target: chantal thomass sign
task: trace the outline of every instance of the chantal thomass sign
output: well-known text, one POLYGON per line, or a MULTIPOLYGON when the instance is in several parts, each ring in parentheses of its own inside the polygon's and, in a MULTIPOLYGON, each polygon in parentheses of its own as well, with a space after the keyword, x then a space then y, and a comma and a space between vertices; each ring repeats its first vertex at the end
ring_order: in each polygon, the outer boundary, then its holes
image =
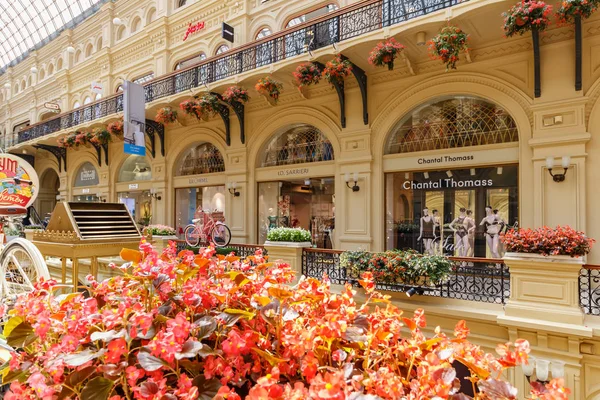
POLYGON ((455 188, 460 189, 465 188, 488 187, 493 186, 493 179, 482 179, 460 180, 456 180, 452 178, 446 178, 433 181, 423 182, 413 181, 409 180, 404 182, 402 185, 403 189, 408 190, 434 189, 455 188))
POLYGON ((20 207, 27 208, 34 202, 37 196, 39 187, 39 180, 37 174, 32 166, 23 159, 17 156, 5 153, 0 155, 0 207, 20 207))

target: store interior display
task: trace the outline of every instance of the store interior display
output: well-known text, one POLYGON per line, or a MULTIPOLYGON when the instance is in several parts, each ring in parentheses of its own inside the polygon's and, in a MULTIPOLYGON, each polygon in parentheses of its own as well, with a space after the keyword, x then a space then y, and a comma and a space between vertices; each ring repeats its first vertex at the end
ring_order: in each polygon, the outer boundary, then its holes
POLYGON ((202 210, 207 211, 212 214, 214 218, 222 222, 226 220, 225 205, 225 185, 210 186, 195 188, 181 188, 175 190, 175 196, 176 200, 175 209, 175 226, 178 236, 183 237, 185 227, 193 222, 192 221, 202 210))

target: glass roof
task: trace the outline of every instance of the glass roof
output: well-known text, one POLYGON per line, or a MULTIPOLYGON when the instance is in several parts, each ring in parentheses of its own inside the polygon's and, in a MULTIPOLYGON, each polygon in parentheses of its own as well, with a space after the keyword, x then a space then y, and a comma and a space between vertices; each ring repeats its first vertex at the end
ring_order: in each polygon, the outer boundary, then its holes
POLYGON ((96 12, 102 4, 111 0, 0 0, 0 74, 4 72, 8 66, 15 65, 27 57, 30 51, 40 48, 56 37, 64 30, 74 27, 96 12))

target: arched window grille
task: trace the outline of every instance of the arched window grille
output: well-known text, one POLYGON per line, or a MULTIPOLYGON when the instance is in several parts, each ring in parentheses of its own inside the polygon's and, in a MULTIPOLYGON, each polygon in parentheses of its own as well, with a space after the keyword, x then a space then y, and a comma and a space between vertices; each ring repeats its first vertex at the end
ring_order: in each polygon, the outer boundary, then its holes
POLYGON ((133 83, 139 84, 142 85, 147 82, 153 79, 154 79, 154 72, 151 72, 137 78, 133 79, 133 83))
POLYGON ((265 145, 262 158, 259 161, 259 167, 265 167, 324 161, 329 161, 334 159, 334 152, 331 143, 323 133, 313 126, 306 124, 297 124, 288 127, 279 133, 276 133, 270 141, 265 145))
POLYGON ((407 153, 440 149, 457 148, 494 144, 518 142, 518 130, 515 122, 505 109, 498 105, 477 97, 463 96, 439 98, 418 107, 406 115, 391 132, 386 143, 385 154, 392 154, 407 153))
POLYGON ((181 61, 176 64, 174 70, 177 70, 185 68, 198 63, 206 59, 207 58, 206 53, 202 52, 197 55, 187 59, 181 61))
POLYGON ((222 154, 215 146, 210 143, 203 143, 190 149, 182 158, 176 170, 176 176, 181 176, 196 175, 210 173, 225 172, 224 160, 222 154))

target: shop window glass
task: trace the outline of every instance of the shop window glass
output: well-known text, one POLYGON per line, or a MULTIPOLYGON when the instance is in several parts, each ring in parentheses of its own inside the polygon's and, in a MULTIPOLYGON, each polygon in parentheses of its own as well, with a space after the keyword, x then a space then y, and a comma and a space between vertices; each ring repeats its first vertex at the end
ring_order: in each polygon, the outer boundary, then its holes
POLYGON ((183 157, 176 171, 176 176, 184 176, 201 174, 222 172, 225 170, 223 157, 219 150, 213 145, 209 143, 204 143, 190 149, 183 157))
POLYGON ((413 249, 422 253, 442 254, 450 256, 499 258, 504 254, 498 234, 518 225, 518 165, 506 165, 490 167, 416 172, 386 173, 386 249, 413 249))
POLYGON ((99 176, 97 170, 90 162, 86 162, 81 165, 77 171, 75 178, 74 187, 94 186, 99 184, 99 176))
POLYGON ((144 181, 151 180, 152 178, 151 166, 146 157, 133 155, 127 158, 120 169, 118 181, 121 182, 140 181, 144 181))
POLYGON ((175 193, 176 201, 175 207, 176 215, 176 230, 178 235, 183 237, 184 229, 188 224, 192 223, 192 219, 197 218, 200 211, 205 211, 211 213, 212 217, 221 221, 225 221, 225 185, 213 186, 189 188, 184 188, 176 189, 175 193))
POLYGON ((149 191, 139 190, 141 191, 125 192, 118 192, 118 199, 119 203, 125 204, 127 208, 137 223, 142 226, 146 226, 152 223, 152 198, 149 191))
POLYGON ((437 99, 432 102, 419 106, 402 119, 389 135, 384 153, 391 154, 405 153, 452 148, 458 148, 492 144, 518 142, 518 130, 515 122, 505 109, 497 105, 476 97, 458 96, 449 98, 437 99))
POLYGON ((263 167, 315 162, 324 161, 329 161, 334 159, 333 147, 325 135, 316 128, 310 125, 304 124, 298 124, 286 128, 281 133, 275 134, 271 140, 267 143, 262 153, 263 157, 259 161, 259 166, 263 167))

